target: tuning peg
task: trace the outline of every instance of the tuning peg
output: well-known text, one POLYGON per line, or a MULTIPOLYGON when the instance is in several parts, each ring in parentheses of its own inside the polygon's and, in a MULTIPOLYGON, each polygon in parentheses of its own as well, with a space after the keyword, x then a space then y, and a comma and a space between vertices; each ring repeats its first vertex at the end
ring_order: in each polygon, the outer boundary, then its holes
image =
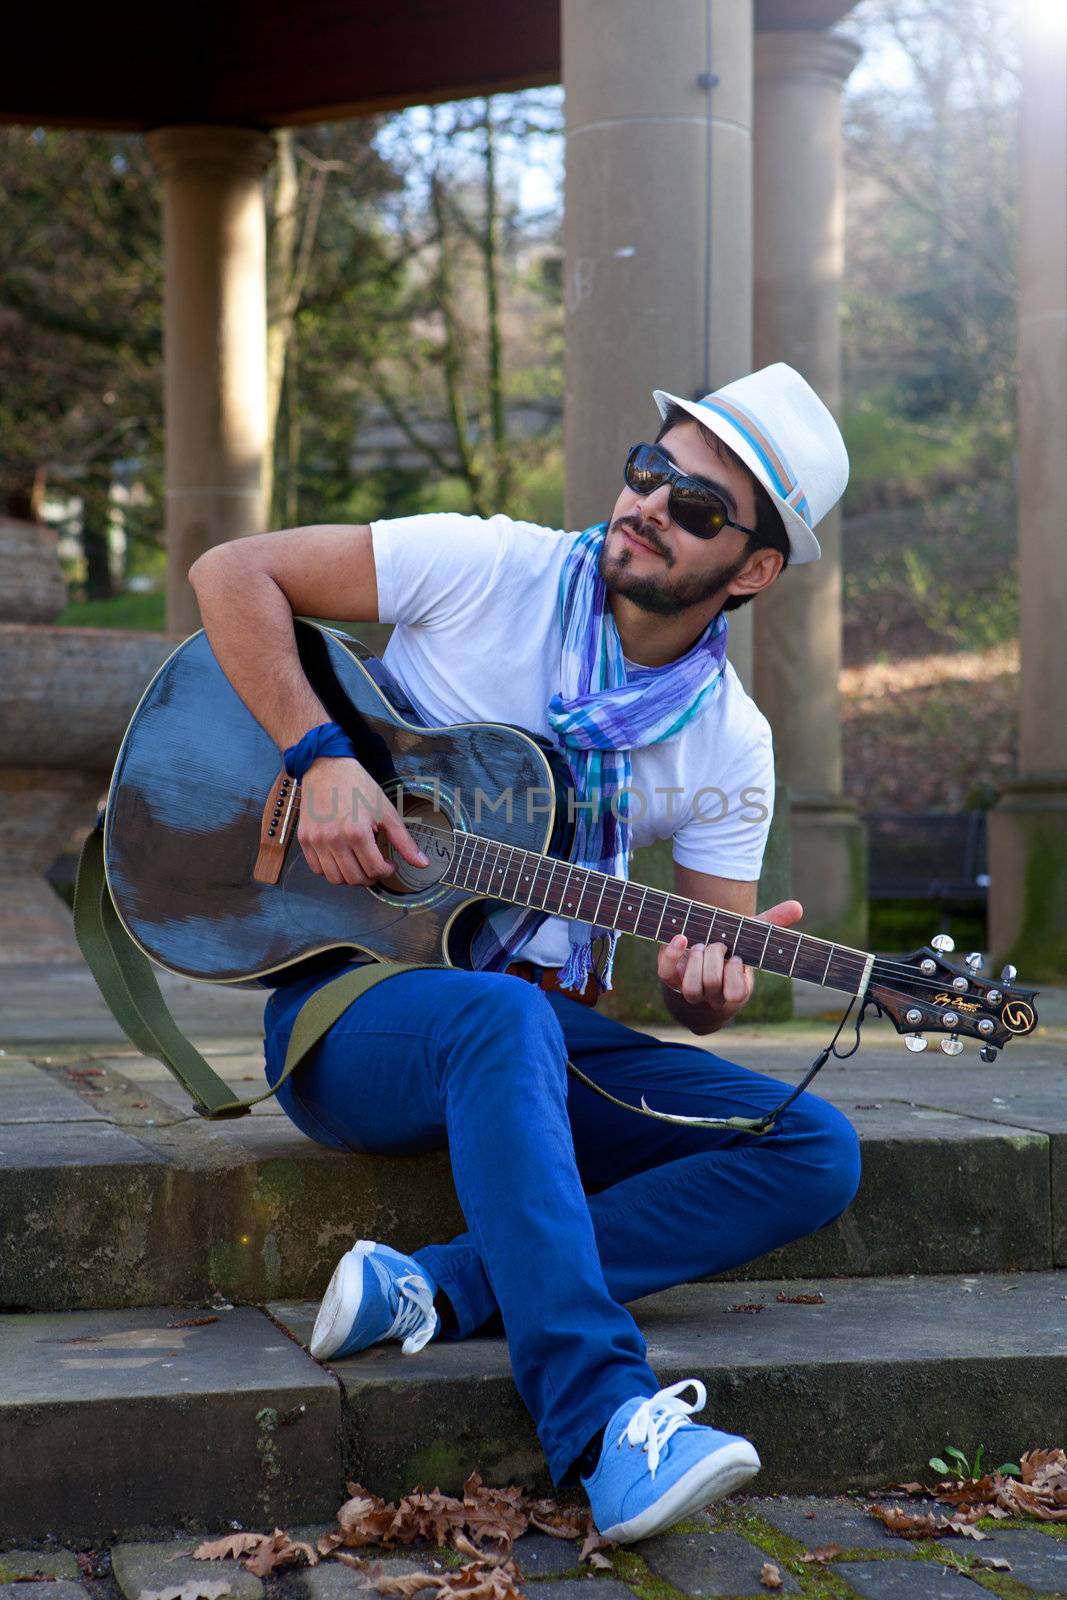
POLYGON ((1014 982, 1017 975, 1017 970, 1015 966, 1009 963, 1002 970, 1000 976, 1001 982, 1011 985, 1014 982))
POLYGON ((953 1034, 940 1040, 940 1048, 943 1053, 950 1056, 955 1056, 961 1053, 964 1048, 964 1041, 960 1039, 957 1035, 953 1034))
POLYGON ((944 933, 940 933, 931 938, 931 946, 940 953, 944 954, 953 952, 955 948, 954 939, 949 935, 944 933))
POLYGON ((996 1060, 998 1053, 997 1047, 987 1044, 982 1047, 979 1052, 980 1061, 989 1064, 996 1060))
POLYGON ((928 1041, 923 1035, 916 1033, 904 1034, 904 1041, 905 1045, 909 1051, 916 1053, 926 1050, 928 1047, 928 1041))
POLYGON ((965 964, 970 971, 972 975, 977 975, 983 965, 984 957, 982 953, 976 951, 968 954, 965 959, 965 964))

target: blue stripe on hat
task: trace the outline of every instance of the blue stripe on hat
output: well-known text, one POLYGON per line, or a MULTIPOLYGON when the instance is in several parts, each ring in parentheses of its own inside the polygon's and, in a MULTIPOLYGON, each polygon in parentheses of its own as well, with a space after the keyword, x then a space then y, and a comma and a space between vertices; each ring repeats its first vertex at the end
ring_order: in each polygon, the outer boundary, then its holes
POLYGON ((726 421, 744 438, 764 466, 780 498, 801 516, 810 529, 814 526, 809 505, 783 452, 776 442, 749 410, 731 396, 726 404, 721 404, 715 395, 709 395, 699 402, 701 406, 715 412, 726 421))

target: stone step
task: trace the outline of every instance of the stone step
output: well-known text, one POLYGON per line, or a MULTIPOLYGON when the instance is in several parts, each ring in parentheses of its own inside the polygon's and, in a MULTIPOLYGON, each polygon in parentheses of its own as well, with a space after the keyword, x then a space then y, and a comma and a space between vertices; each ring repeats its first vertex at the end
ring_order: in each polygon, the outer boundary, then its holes
POLYGON ((260 1310, 250 1307, 192 1313, 187 1308, 154 1308, 49 1314, 13 1314, 0 1317, 0 1537, 100 1540, 118 1531, 132 1535, 187 1524, 225 1528, 232 1518, 256 1526, 332 1515, 341 1478, 338 1436, 340 1408, 338 1384, 260 1310))
MULTIPOLYGON (((422 1484, 455 1493, 475 1467, 487 1481, 550 1487, 533 1426, 513 1386, 505 1341, 491 1336, 431 1345, 412 1358, 387 1345, 324 1368, 304 1353, 314 1301, 199 1312, 166 1308, 0 1316, 0 1540, 138 1538, 179 1526, 224 1531, 234 1520, 260 1528, 332 1519, 347 1477, 390 1497, 422 1484)), ((663 1385, 697 1376, 709 1389, 708 1419, 754 1439, 765 1465, 754 1487, 764 1494, 868 1489, 922 1474, 928 1457, 951 1443, 999 1462, 1067 1437, 1067 1272, 698 1284, 652 1296, 634 1308, 663 1385), (779 1300, 800 1292, 824 1296, 818 1305, 779 1300)))
MULTIPOLYGON (((449 1237, 464 1227, 445 1152, 416 1157, 372 1157, 334 1152, 307 1141, 271 1101, 237 1122, 207 1124, 193 1114, 186 1096, 162 1066, 135 1054, 92 1054, 74 1045, 34 1058, 0 1055, 0 1309, 43 1310, 159 1304, 222 1294, 251 1302, 320 1294, 339 1253, 356 1237, 379 1237, 404 1250, 449 1237)), ((736 1277, 1043 1270, 1067 1264, 1067 1070, 1061 1045, 1034 1045, 1012 1066, 951 1065, 942 1057, 917 1065, 874 1037, 859 1058, 826 1067, 817 1087, 850 1116, 862 1135, 864 1172, 861 1190, 847 1214, 828 1228, 742 1269, 736 1277)), ((821 1037, 808 1030, 735 1030, 730 1052, 787 1081, 795 1081, 821 1037)), ((239 1095, 256 1093, 262 1082, 260 1045, 223 1037, 199 1041, 239 1095)))
MULTIPOLYGON (((633 1307, 648 1346, 648 1360, 665 1386, 696 1376, 708 1387, 708 1415, 718 1427, 753 1438, 762 1456, 761 1494, 868 1488, 920 1476, 930 1456, 963 1438, 1000 1463, 1029 1448, 1059 1444, 1067 1435, 1067 1270, 1041 1273, 753 1281, 688 1285, 652 1296, 633 1307), (798 1293, 823 1295, 822 1304, 790 1303, 798 1293)), ((545 1472, 532 1424, 514 1388, 504 1339, 489 1337, 431 1344, 415 1358, 404 1357, 393 1343, 332 1364, 345 1396, 344 1456, 381 1492, 392 1495, 415 1480, 455 1489, 472 1462, 489 1482, 501 1475, 532 1482, 545 1472)), ((315 1303, 274 1303, 270 1313, 300 1341, 309 1339, 315 1303)))

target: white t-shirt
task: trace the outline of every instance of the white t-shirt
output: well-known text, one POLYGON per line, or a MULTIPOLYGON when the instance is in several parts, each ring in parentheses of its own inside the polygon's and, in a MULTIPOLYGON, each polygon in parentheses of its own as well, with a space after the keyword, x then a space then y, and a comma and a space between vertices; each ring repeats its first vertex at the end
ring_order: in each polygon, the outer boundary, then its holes
MULTIPOLYGON (((559 585, 561 568, 575 535, 496 515, 490 519, 444 513, 379 521, 371 524, 380 621, 396 624, 382 659, 433 722, 504 721, 550 736, 547 703, 559 689, 560 650, 559 585)), ((630 806, 634 846, 671 836, 674 860, 704 873, 747 882, 758 878, 773 808, 774 772, 771 729, 727 661, 723 686, 707 708, 671 738, 631 753, 633 789, 630 806)), ((570 951, 566 922, 554 917, 545 921, 522 951, 522 958, 547 966, 562 965, 570 951)), ((634 675, 657 671, 626 663, 634 675)))

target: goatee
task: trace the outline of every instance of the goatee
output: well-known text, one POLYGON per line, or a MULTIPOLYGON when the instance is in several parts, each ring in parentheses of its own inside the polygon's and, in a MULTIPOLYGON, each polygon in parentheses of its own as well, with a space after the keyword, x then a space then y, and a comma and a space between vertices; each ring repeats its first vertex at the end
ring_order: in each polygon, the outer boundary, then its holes
POLYGON ((623 517, 612 524, 601 548, 599 572, 608 590, 629 600, 641 610, 657 616, 672 617, 711 600, 740 573, 748 558, 747 554, 730 563, 707 572, 671 580, 669 574, 675 559, 662 545, 655 531, 634 518, 623 517), (608 546, 611 535, 622 528, 647 544, 664 559, 664 575, 639 575, 632 572, 633 552, 625 545, 618 556, 608 556, 608 546))

